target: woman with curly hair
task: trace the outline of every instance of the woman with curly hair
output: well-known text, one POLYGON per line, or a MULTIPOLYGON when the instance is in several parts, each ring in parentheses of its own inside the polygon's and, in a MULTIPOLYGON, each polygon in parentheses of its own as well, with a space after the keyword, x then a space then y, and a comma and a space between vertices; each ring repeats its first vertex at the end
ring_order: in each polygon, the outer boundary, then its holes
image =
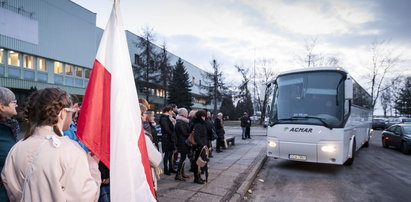
POLYGON ((100 182, 100 173, 98 170, 98 161, 85 153, 78 143, 63 135, 63 130, 67 130, 72 120, 72 114, 74 110, 68 93, 58 88, 47 88, 34 92, 29 98, 24 113, 24 117, 28 122, 28 127, 23 140, 15 144, 8 154, 1 176, 9 197, 10 201, 96 201, 98 198, 100 182))

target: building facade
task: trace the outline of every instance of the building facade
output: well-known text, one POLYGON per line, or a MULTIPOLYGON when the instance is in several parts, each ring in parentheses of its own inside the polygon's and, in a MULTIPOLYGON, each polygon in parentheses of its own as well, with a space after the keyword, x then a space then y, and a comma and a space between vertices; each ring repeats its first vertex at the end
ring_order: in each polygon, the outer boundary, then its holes
MULTIPOLYGON (((68 0, 0 0, 0 85, 12 89, 20 103, 34 90, 49 87, 59 87, 82 98, 90 76, 97 49, 104 30, 96 26, 96 14, 68 0)), ((211 109, 214 107, 205 103, 204 94, 201 85, 203 70, 182 59, 193 83, 192 93, 195 98, 193 108, 206 108, 211 109)), ((162 105, 166 92, 163 86, 152 84, 150 88, 150 101, 154 110, 159 111, 162 105)), ((131 63, 136 64, 136 57, 140 52, 134 44, 140 37, 131 32, 126 31, 131 63)), ((179 58, 173 54, 169 52, 170 64, 174 65, 179 58)), ((142 93, 138 91, 139 97, 143 97, 142 93)))

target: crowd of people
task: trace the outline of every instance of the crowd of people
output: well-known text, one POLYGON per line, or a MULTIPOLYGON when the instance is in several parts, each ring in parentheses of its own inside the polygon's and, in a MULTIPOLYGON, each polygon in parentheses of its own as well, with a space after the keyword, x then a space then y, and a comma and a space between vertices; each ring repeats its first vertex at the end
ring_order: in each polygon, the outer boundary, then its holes
MULTIPOLYGON (((28 124, 22 141, 16 141, 20 130, 18 122, 11 118, 16 115, 17 102, 14 93, 6 88, 0 86, 0 169, 1 173, 0 190, 0 201, 110 201, 110 171, 76 136, 78 114, 80 110, 80 103, 78 98, 58 88, 47 88, 36 91, 30 95, 24 109, 24 118, 28 124)), ((185 108, 178 108, 173 104, 164 107, 157 123, 155 119, 155 112, 149 110, 149 103, 144 99, 139 99, 141 115, 141 123, 144 131, 155 190, 161 174, 170 175, 175 175, 174 179, 180 181, 187 181, 190 177, 184 169, 188 163, 194 178, 193 183, 205 184, 208 174, 208 163, 213 156, 212 140, 216 140, 216 153, 222 152, 226 147, 223 114, 218 112, 216 119, 207 109, 189 111, 185 108), (161 128, 161 138, 157 132, 156 127, 158 122, 161 128), (205 180, 201 175, 205 173, 205 180), (163 167, 159 166, 163 161, 163 167)), ((249 138, 249 119, 244 118, 243 138, 249 138)), ((243 128, 243 118, 240 124, 243 128)))

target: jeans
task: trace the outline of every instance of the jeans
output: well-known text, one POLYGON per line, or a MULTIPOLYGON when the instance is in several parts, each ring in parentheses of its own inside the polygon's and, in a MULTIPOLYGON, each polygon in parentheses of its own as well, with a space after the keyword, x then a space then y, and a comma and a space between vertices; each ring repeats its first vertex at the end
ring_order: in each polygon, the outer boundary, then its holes
POLYGON ((245 135, 246 131, 246 127, 242 127, 242 139, 245 139, 247 137, 245 135))

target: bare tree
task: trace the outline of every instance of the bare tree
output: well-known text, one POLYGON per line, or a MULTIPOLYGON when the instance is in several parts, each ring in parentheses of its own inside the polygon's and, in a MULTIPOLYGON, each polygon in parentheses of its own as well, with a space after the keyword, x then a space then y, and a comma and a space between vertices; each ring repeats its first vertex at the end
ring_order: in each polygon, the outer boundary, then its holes
POLYGON ((372 102, 371 104, 374 109, 376 103, 382 91, 382 85, 387 75, 391 70, 395 67, 399 60, 399 55, 395 55, 392 49, 389 48, 389 42, 385 41, 375 41, 371 43, 371 55, 372 53, 371 62, 371 67, 368 68, 370 76, 370 81, 369 79, 372 102))
POLYGON ((137 85, 141 85, 140 88, 143 88, 146 100, 149 101, 150 92, 148 88, 148 84, 156 80, 157 74, 156 75, 157 69, 155 63, 156 56, 157 54, 155 50, 154 39, 153 29, 148 27, 143 28, 143 32, 142 36, 136 44, 137 48, 142 51, 138 56, 137 67, 133 68, 134 70, 134 75, 137 85))
POLYGON ((275 78, 278 74, 274 71, 273 65, 269 60, 265 59, 264 58, 261 62, 261 66, 259 69, 260 74, 259 74, 261 79, 260 81, 261 83, 264 87, 262 92, 264 97, 263 98, 260 105, 261 107, 260 112, 261 110, 260 124, 262 124, 265 119, 267 110, 267 108, 270 98, 269 96, 272 94, 273 88, 271 87, 270 86, 269 82, 275 79, 275 78))
MULTIPOLYGON (((156 78, 156 82, 161 83, 167 93, 168 90, 168 86, 172 78, 173 72, 173 68, 170 64, 170 60, 168 55, 166 46, 166 42, 163 42, 160 53, 156 55, 156 66, 158 66, 159 74, 160 75, 156 78)), ((167 103, 167 94, 166 92, 164 95, 163 102, 164 107, 167 103)))
POLYGON ((317 60, 316 55, 314 53, 314 49, 317 45, 317 38, 315 37, 316 38, 311 38, 307 40, 305 40, 306 58, 305 62, 307 63, 307 67, 314 67, 317 60))
POLYGON ((213 71, 212 73, 207 72, 201 76, 205 77, 204 78, 204 83, 207 85, 202 85, 201 88, 206 89, 208 94, 208 98, 213 100, 214 102, 214 107, 213 112, 215 115, 218 111, 217 110, 217 101, 221 101, 224 94, 224 91, 227 89, 223 81, 223 77, 220 65, 217 61, 216 59, 213 59, 210 64, 211 64, 213 71))
POLYGON ((248 75, 249 70, 245 67, 239 65, 235 65, 235 69, 236 68, 238 72, 240 72, 243 78, 243 82, 239 85, 238 90, 239 88, 239 94, 236 96, 240 99, 237 105, 237 111, 241 113, 246 111, 251 117, 254 113, 253 109, 253 105, 250 92, 248 87, 248 83, 249 85, 251 79, 249 73, 248 75))

